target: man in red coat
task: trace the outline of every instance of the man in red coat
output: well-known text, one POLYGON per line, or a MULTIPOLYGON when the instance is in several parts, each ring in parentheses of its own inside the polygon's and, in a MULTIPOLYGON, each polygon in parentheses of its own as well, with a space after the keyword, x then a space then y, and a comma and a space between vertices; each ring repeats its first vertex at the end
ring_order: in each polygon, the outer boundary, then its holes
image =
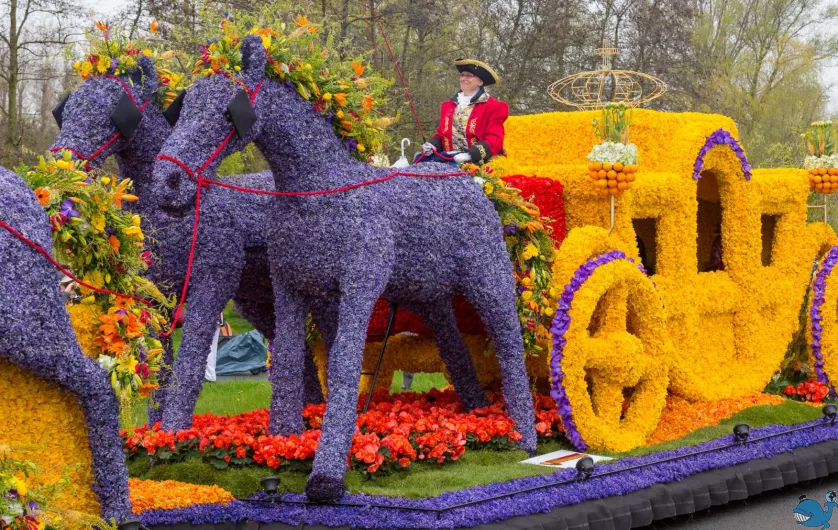
POLYGON ((509 113, 507 104, 490 96, 484 87, 499 83, 499 78, 492 68, 480 61, 469 59, 457 59, 454 64, 460 73, 459 82, 461 91, 449 100, 442 103, 439 127, 429 142, 423 145, 424 159, 432 158, 433 152, 444 153, 453 157, 458 164, 469 162, 483 164, 503 151, 504 125, 509 113))

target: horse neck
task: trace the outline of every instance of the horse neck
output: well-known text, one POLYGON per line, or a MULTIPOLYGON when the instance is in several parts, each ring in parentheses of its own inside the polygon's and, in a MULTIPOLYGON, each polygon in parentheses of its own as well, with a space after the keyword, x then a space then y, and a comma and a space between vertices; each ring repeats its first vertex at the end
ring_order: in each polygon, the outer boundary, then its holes
POLYGON ((287 84, 266 80, 256 102, 257 111, 263 109, 262 120, 264 124, 260 133, 254 142, 268 162, 275 177, 277 191, 308 191, 334 188, 367 180, 376 169, 354 159, 335 133, 330 122, 313 109, 313 105, 301 97, 287 84))
POLYGON ((134 184, 133 193, 139 197, 135 209, 145 210, 156 203, 153 196, 152 179, 153 166, 165 140, 170 135, 171 129, 160 110, 155 104, 149 103, 143 113, 143 118, 137 131, 126 147, 114 154, 119 168, 119 173, 122 178, 130 178, 134 184))

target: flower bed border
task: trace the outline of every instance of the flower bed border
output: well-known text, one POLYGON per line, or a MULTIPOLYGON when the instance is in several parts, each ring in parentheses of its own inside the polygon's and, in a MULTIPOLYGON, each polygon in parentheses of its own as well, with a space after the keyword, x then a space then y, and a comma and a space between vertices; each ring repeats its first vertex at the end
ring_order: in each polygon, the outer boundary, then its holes
MULTIPOLYGON (((461 490, 426 499, 408 499, 358 494, 345 496, 341 505, 308 505, 303 494, 284 494, 281 503, 255 503, 236 501, 225 507, 214 505, 200 505, 178 510, 146 511, 142 516, 143 524, 164 530, 180 523, 203 524, 233 524, 245 522, 349 526, 355 528, 444 528, 471 527, 505 520, 514 517, 529 516, 593 500, 641 492, 657 484, 676 483, 708 471, 721 469, 761 459, 784 460, 790 449, 802 448, 824 443, 838 454, 838 424, 827 424, 820 419, 793 426, 774 425, 751 430, 752 441, 742 445, 732 445, 733 437, 729 435, 692 447, 685 447, 642 457, 626 458, 617 462, 598 466, 593 477, 581 482, 575 482, 576 470, 564 470, 548 475, 530 477, 461 490), (482 502, 461 507, 456 506, 474 501, 482 502)), ((791 483, 823 476, 823 465, 812 465, 812 476, 800 478, 781 467, 781 475, 791 483)), ((781 477, 780 483, 763 489, 783 486, 781 477)), ((837 466, 826 472, 838 472, 837 466)))

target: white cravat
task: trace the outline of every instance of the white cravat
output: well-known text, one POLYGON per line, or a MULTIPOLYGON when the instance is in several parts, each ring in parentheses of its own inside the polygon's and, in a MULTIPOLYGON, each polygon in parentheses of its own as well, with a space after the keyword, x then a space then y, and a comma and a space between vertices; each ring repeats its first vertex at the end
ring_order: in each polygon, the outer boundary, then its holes
POLYGON ((457 110, 461 110, 470 104, 472 98, 473 98, 474 94, 467 96, 463 92, 459 92, 457 96, 457 100, 458 104, 457 106, 457 110))

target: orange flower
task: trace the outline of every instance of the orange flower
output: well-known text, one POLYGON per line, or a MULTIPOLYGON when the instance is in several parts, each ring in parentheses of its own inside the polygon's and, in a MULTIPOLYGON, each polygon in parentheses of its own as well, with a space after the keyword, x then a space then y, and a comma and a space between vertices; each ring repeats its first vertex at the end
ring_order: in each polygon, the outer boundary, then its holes
POLYGON ((129 489, 129 495, 133 513, 139 515, 147 510, 183 508, 198 504, 217 504, 226 505, 234 500, 231 493, 217 486, 210 486, 196 485, 173 481, 162 481, 142 480, 131 478, 128 483, 129 489))
POLYGON ((104 21, 95 21, 95 25, 99 30, 104 32, 108 30, 108 24, 104 21))
POLYGON ((36 196, 40 204, 44 207, 50 200, 50 193, 48 189, 44 188, 39 188, 35 190, 36 196))
POLYGON ((121 244, 117 237, 114 235, 110 235, 108 239, 109 242, 113 250, 118 253, 120 249, 120 244, 121 244))
POLYGON ((153 33, 157 33, 159 29, 159 25, 155 17, 150 24, 149 26, 149 30, 153 33))
POLYGON ((369 95, 365 96, 361 104, 365 112, 368 113, 371 111, 375 103, 374 100, 373 96, 369 95))
POLYGON ((310 23, 307 18, 306 16, 300 15, 293 20, 295 24, 299 27, 305 27, 310 25, 310 23))
POLYGON ((363 63, 357 61, 353 61, 352 63, 352 67, 356 75, 360 77, 364 72, 366 67, 363 63))
POLYGON ((113 305, 120 309, 127 310, 131 308, 131 307, 135 305, 135 301, 129 297, 123 296, 118 296, 115 301, 113 305))
POLYGON ((346 93, 335 93, 333 96, 334 100, 338 103, 338 105, 342 107, 347 105, 347 98, 348 94, 346 93))
POLYGON ((351 130, 352 128, 352 122, 348 120, 343 120, 340 122, 343 128, 347 130, 351 130))

